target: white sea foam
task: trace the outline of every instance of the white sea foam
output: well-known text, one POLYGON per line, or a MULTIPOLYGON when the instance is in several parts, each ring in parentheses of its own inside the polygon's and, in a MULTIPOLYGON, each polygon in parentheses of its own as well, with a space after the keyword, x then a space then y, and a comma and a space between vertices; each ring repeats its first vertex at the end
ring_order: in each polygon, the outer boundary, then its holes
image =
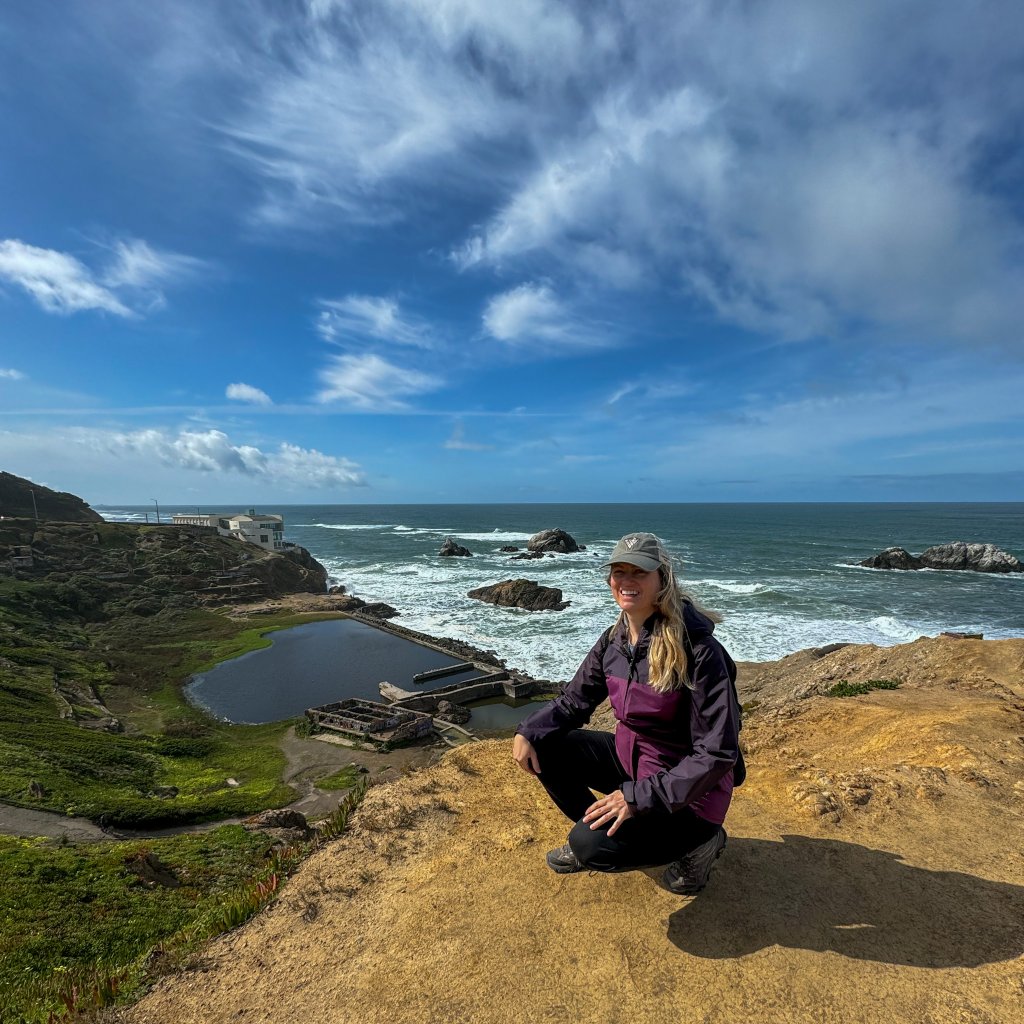
POLYGON ((704 586, 738 595, 747 595, 762 594, 773 590, 768 585, 761 583, 746 583, 729 580, 704 579, 685 580, 687 586, 698 587, 704 586))
POLYGON ((341 531, 358 531, 390 529, 392 524, 339 524, 313 523, 311 524, 295 524, 296 526, 311 527, 341 531))

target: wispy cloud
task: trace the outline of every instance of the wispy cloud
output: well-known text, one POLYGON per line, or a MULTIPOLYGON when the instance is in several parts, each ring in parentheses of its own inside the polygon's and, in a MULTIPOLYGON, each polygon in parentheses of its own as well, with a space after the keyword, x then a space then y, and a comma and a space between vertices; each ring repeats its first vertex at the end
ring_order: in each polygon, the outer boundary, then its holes
POLYGON ((160 307, 165 303, 164 286, 197 273, 208 266, 204 261, 180 254, 158 250, 138 238, 116 241, 111 248, 112 256, 104 267, 93 270, 76 257, 61 251, 37 247, 15 239, 0 240, 0 280, 6 280, 27 292, 44 311, 65 315, 90 310, 102 311, 126 318, 160 307))
POLYGON ((254 386, 244 383, 232 383, 227 386, 225 393, 226 398, 262 406, 269 406, 273 404, 271 397, 264 391, 254 386))
POLYGON ((452 450, 479 451, 492 450, 494 446, 490 445, 468 441, 465 436, 465 428, 464 424, 461 420, 457 420, 453 425, 452 434, 444 443, 444 448, 452 450))
POLYGON ((98 282, 88 268, 73 256, 53 250, 36 247, 17 240, 9 239, 0 242, 0 278, 18 286, 25 291, 47 312, 67 314, 88 310, 100 310, 124 317, 132 316, 132 312, 111 290, 98 282))
POLYGON ((554 353, 560 348, 577 348, 600 347, 609 341, 586 317, 569 307, 547 284, 525 283, 491 298, 486 305, 482 318, 483 328, 488 335, 511 346, 528 347, 536 350, 538 346, 548 346, 547 351, 554 353))
POLYGON ((392 298, 352 294, 341 299, 323 300, 319 303, 320 311, 317 321, 317 331, 324 340, 341 343, 346 341, 370 338, 386 342, 425 348, 432 348, 436 341, 428 324, 418 318, 402 313, 398 301, 392 298))
POLYGON ((441 388, 443 382, 437 377, 414 369, 398 366, 374 354, 334 356, 318 375, 325 386, 315 397, 319 403, 339 403, 358 410, 382 412, 399 411, 406 407, 405 399, 441 388))
POLYGON ((26 375, 20 371, 12 368, 0 368, 0 379, 21 380, 25 379, 26 375))

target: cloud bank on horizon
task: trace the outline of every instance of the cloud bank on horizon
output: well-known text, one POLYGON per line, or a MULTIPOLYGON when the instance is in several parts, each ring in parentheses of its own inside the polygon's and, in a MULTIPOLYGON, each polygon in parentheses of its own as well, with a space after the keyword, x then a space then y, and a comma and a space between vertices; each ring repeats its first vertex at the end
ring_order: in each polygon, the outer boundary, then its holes
POLYGON ((451 0, 301 0, 222 6, 187 0, 72 6, 58 24, 33 4, 0 13, 0 111, 6 215, 0 246, 0 465, 106 502, 163 501, 798 500, 1020 500, 1024 367, 1024 146, 1024 9, 1011 0, 951 5, 877 0, 647 3, 451 0))

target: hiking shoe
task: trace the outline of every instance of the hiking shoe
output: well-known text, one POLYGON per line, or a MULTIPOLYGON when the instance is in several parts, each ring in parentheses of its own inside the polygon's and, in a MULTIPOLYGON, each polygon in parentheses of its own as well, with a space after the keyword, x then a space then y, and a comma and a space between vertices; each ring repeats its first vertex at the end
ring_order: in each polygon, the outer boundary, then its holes
POLYGON ((583 866, 567 842, 562 846, 547 853, 546 858, 548 866, 557 873, 572 873, 582 870, 583 866))
POLYGON ((666 888, 678 895, 694 895, 700 892, 706 885, 714 862, 724 849, 728 836, 721 826, 710 839, 670 865, 663 874, 662 881, 666 888))

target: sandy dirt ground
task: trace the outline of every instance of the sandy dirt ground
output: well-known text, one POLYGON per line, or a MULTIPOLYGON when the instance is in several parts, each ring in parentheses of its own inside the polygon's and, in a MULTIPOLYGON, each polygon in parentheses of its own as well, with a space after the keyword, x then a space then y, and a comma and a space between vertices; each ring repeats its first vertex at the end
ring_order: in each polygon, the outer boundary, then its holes
POLYGON ((732 1024, 739 1022, 920 1022, 924 1024, 1006 1024, 1024 1019, 1024 641, 922 641, 894 649, 853 646, 820 657, 807 653, 752 671, 743 690, 760 702, 743 729, 751 773, 729 813, 729 844, 703 893, 685 900, 660 888, 657 871, 557 876, 545 867, 544 851, 563 842, 568 827, 537 784, 514 765, 504 740, 467 745, 429 766, 370 790, 348 833, 307 862, 268 909, 245 927, 215 941, 189 971, 168 977, 122 1018, 135 1024, 228 1021, 499 1024, 566 1021, 732 1024), (899 678, 901 689, 842 699, 814 695, 832 681, 899 678))

